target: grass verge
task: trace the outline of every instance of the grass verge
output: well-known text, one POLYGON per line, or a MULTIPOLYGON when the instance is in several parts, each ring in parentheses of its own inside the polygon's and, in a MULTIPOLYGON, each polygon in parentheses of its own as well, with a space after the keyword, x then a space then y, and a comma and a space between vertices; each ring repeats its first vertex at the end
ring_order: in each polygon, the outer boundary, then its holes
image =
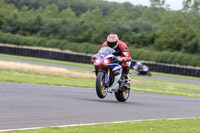
POLYGON ((39 65, 35 65, 26 63, 15 62, 9 61, 0 61, 0 67, 1 69, 14 70, 20 71, 33 72, 38 73, 51 74, 63 76, 77 77, 82 78, 93 78, 96 76, 87 73, 87 72, 84 73, 83 71, 79 72, 75 71, 72 70, 74 69, 69 70, 64 68, 56 67, 52 67, 39 65))
POLYGON ((34 73, 30 72, 18 71, 8 70, 4 70, 0 69, 0 81, 12 82, 25 83, 42 84, 52 85, 65 86, 72 86, 81 87, 94 88, 95 80, 94 78, 82 78, 76 77, 76 78, 72 76, 62 76, 51 74, 34 73))
POLYGON ((160 120, 149 120, 143 121, 131 122, 115 124, 104 124, 85 126, 65 127, 51 127, 33 130, 16 131, 6 132, 4 133, 199 133, 200 131, 200 125, 199 127, 200 119, 198 118, 194 119, 188 119, 168 120, 164 119, 160 120))
MULTIPOLYGON (((199 80, 200 82, 200 78, 196 77, 187 76, 177 75, 170 74, 164 73, 152 72, 150 73, 154 76, 157 76, 167 77, 176 78, 184 79, 193 80, 199 80)), ((131 70, 131 72, 136 74, 136 71, 135 70, 131 70)))
POLYGON ((52 60, 46 59, 34 58, 30 57, 18 56, 8 55, 4 54, 0 54, 0 57, 3 57, 16 59, 27 60, 32 61, 43 62, 57 64, 68 65, 73 66, 86 67, 90 68, 94 68, 93 65, 89 64, 78 63, 63 61, 52 60))
POLYGON ((200 89, 199 85, 190 84, 186 83, 175 82, 163 80, 148 78, 138 77, 134 77, 132 78, 131 87, 133 91, 136 91, 152 93, 167 94, 174 95, 185 96, 196 97, 200 97, 200 89))
MULTIPOLYGON (((95 78, 94 74, 85 73, 82 71, 83 72, 78 72, 62 68, 50 67, 47 66, 33 65, 25 63, 2 61, 0 61, 0 81, 14 82, 25 83, 48 84, 48 85, 73 86, 82 87, 95 88, 95 78)), ((191 84, 175 82, 163 80, 139 77, 132 77, 131 87, 133 91, 138 91, 152 93, 167 94, 184 96, 199 97, 200 97, 200 89, 199 85, 195 85, 191 84)))
POLYGON ((179 78, 193 80, 199 80, 200 82, 200 78, 196 77, 184 76, 176 75, 170 74, 160 73, 156 72, 152 72, 153 75, 166 77, 179 78))
MULTIPOLYGON (((33 61, 42 62, 57 64, 68 65, 74 66, 85 67, 90 68, 94 68, 93 65, 87 64, 77 63, 71 62, 61 61, 51 60, 36 58, 27 57, 19 56, 8 55, 4 54, 0 54, 0 57, 4 57, 18 59, 33 61)), ((153 75, 160 76, 170 77, 177 78, 187 79, 194 80, 200 80, 200 78, 187 76, 176 75, 170 74, 160 73, 156 72, 152 72, 153 75)), ((135 73, 135 71, 132 72, 135 73)))

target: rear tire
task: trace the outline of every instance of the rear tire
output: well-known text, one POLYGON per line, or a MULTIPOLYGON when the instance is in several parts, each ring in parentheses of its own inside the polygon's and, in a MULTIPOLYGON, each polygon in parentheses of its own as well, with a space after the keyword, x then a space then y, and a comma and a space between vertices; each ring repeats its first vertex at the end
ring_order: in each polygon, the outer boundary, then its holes
POLYGON ((148 76, 152 76, 150 72, 147 73, 148 76))
POLYGON ((97 74, 96 85, 96 92, 98 96, 98 97, 102 99, 103 98, 107 95, 108 90, 105 86, 104 83, 105 79, 105 75, 104 72, 100 72, 97 74))
POLYGON ((130 90, 128 89, 124 89, 126 90, 118 90, 118 92, 115 92, 115 95, 116 99, 120 102, 124 102, 128 99, 130 94, 130 90))

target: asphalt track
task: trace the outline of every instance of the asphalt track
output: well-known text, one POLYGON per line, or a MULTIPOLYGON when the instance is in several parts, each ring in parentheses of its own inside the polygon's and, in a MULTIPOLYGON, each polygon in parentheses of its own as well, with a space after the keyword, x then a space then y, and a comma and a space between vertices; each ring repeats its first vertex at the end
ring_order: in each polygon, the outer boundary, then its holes
POLYGON ((123 103, 117 102, 113 94, 108 94, 106 98, 102 100, 97 97, 96 93, 94 88, 87 88, 54 86, 31 84, 14 83, 0 82, 0 130, 22 128, 41 127, 74 124, 80 124, 106 122, 120 121, 135 120, 156 119, 165 118, 179 118, 200 117, 200 98, 196 98, 179 96, 166 95, 132 92, 127 102, 123 103))
MULTIPOLYGON (((48 63, 43 62, 31 61, 19 59, 9 58, 4 57, 0 57, 0 60, 11 61, 21 62, 25 63, 36 64, 41 65, 52 66, 57 67, 70 68, 74 69, 87 70, 89 71, 94 70, 92 68, 82 67, 75 66, 65 65, 58 64, 48 63)), ((154 75, 150 77, 146 76, 144 77, 148 78, 159 79, 171 81, 178 82, 187 83, 200 85, 200 80, 194 80, 186 79, 174 78, 170 77, 156 76, 154 75)), ((137 76, 136 74, 132 74, 132 76, 137 76)))

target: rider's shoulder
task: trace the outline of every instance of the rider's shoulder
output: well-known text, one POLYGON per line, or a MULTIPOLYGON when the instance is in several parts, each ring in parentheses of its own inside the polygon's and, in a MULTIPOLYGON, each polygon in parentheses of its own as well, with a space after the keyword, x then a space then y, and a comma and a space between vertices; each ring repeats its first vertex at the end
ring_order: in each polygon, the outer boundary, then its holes
POLYGON ((122 46, 126 46, 128 45, 124 42, 120 40, 119 39, 118 44, 122 46))
POLYGON ((123 48, 127 47, 127 44, 124 42, 120 40, 118 42, 119 48, 123 48))

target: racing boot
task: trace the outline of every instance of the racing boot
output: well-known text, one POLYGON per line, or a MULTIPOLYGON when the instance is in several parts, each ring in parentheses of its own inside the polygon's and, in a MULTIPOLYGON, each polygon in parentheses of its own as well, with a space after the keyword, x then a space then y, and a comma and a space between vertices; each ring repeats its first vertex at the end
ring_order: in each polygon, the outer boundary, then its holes
POLYGON ((130 84, 130 80, 131 82, 130 78, 129 73, 130 75, 129 69, 130 71, 130 67, 127 66, 123 68, 123 72, 125 76, 124 75, 125 79, 125 82, 130 84))
POLYGON ((130 76, 128 73, 125 77, 125 79, 126 83, 130 84, 131 81, 130 76))
POLYGON ((124 86, 125 86, 127 90, 130 90, 130 84, 131 80, 129 75, 128 73, 125 77, 125 82, 124 86))

